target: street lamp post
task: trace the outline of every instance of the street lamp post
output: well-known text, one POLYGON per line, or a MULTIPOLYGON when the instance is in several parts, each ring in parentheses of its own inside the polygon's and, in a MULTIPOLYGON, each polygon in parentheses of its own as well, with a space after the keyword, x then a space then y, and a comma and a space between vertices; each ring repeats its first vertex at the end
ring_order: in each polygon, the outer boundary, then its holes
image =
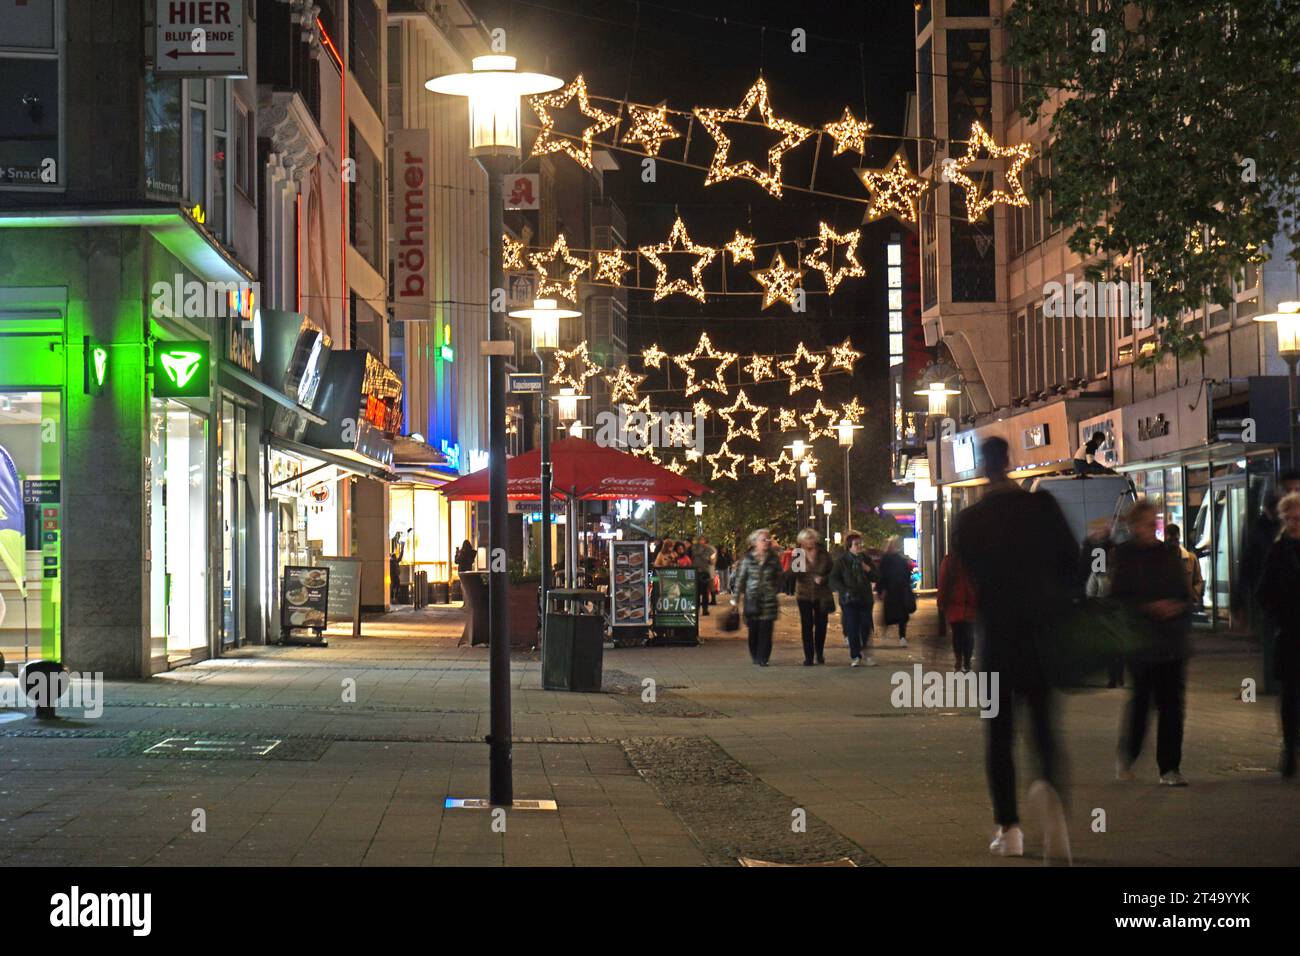
POLYGON ((825 515, 826 525, 826 539, 829 543, 830 533, 830 519, 834 505, 833 501, 829 499, 825 499, 822 503, 823 510, 825 515))
MULTIPOLYGON (((494 805, 513 805, 513 797, 507 573, 505 565, 507 526, 506 400, 505 357, 512 349, 502 313, 489 307, 486 351, 488 355, 489 483, 489 591, 490 731, 487 739, 490 749, 490 802, 494 805)), ((494 290, 504 290, 502 176, 514 165, 521 153, 520 97, 555 90, 564 84, 560 78, 534 73, 517 73, 515 57, 502 54, 474 57, 471 73, 448 74, 430 79, 424 85, 433 92, 467 97, 470 155, 478 161, 488 179, 489 302, 494 299, 494 290)))
POLYGON ((697 537, 703 534, 702 525, 702 512, 705 506, 702 500, 697 499, 692 506, 696 521, 696 533, 697 537))
POLYGON ((813 500, 814 494, 817 484, 817 474, 809 468, 806 475, 806 482, 808 505, 808 525, 812 525, 815 520, 813 508, 813 500))
POLYGON ((1287 364, 1289 385, 1289 423, 1290 465, 1293 469, 1297 465, 1297 418, 1300 413, 1300 394, 1297 387, 1297 364, 1300 359, 1300 301, 1279 302, 1278 312, 1254 316, 1255 321, 1276 324, 1279 354, 1287 364))
POLYGON ((851 529, 850 464, 850 455, 853 444, 855 431, 863 426, 855 425, 846 418, 837 424, 838 443, 844 451, 844 531, 845 537, 851 529))
MULTIPOLYGON (((928 422, 933 422, 933 432, 935 443, 935 461, 931 463, 931 481, 937 484, 942 472, 942 419, 946 415, 949 396, 960 394, 960 390, 949 387, 948 380, 954 372, 949 366, 939 363, 930 367, 922 378, 923 387, 916 390, 915 395, 927 397, 928 422)), ((942 556, 944 532, 944 508, 941 489, 933 504, 931 563, 933 567, 933 580, 937 583, 938 570, 942 556)), ((939 620, 940 627, 944 627, 944 618, 941 610, 939 620)))
POLYGON ((551 501, 553 468, 550 453, 550 418, 546 359, 559 348, 559 319, 580 317, 581 313, 575 310, 558 308, 555 299, 535 299, 532 308, 508 313, 512 318, 529 319, 532 349, 538 358, 541 375, 540 408, 540 469, 541 539, 539 549, 539 559, 541 566, 541 641, 544 645, 546 634, 546 617, 551 569, 551 501))

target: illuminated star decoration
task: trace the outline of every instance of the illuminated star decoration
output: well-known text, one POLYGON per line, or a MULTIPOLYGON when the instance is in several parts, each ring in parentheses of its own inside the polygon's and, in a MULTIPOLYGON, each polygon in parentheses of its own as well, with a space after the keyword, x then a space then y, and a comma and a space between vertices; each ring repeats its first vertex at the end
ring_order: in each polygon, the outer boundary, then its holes
POLYGON ((572 82, 558 91, 533 97, 531 103, 539 119, 540 130, 532 148, 531 156, 539 156, 562 151, 588 170, 592 169, 592 142, 594 137, 614 126, 618 121, 618 117, 592 106, 589 102, 584 78, 580 73, 572 82), (581 145, 570 138, 556 135, 550 110, 565 108, 576 95, 582 115, 596 122, 585 128, 580 138, 581 145))
POLYGON ((677 415, 668 418, 663 430, 664 438, 664 443, 671 447, 686 446, 691 442, 693 429, 683 416, 677 415))
POLYGON ((753 354, 750 362, 743 369, 753 377, 756 383, 766 379, 775 377, 772 367, 772 357, 753 354))
POLYGON ((706 461, 712 466, 711 481, 724 477, 734 480, 738 480, 737 468, 744 460, 744 456, 731 451, 725 441, 715 453, 704 456, 706 461), (727 459, 730 463, 724 466, 722 463, 723 459, 727 459))
POLYGON ((853 424, 859 423, 866 410, 864 406, 854 397, 847 403, 842 406, 842 416, 853 424))
POLYGON ((800 144, 812 134, 813 130, 776 117, 771 110, 765 80, 760 77, 751 87, 738 107, 731 109, 695 109, 694 114, 714 138, 717 148, 705 181, 706 186, 729 179, 743 177, 756 182, 778 199, 782 194, 782 162, 784 153, 800 144), (783 138, 768 150, 768 169, 761 170, 748 160, 728 165, 731 141, 721 127, 725 121, 744 121, 756 107, 762 118, 762 124, 773 132, 782 134, 783 138))
POLYGON ((697 448, 692 447, 685 450, 684 457, 691 462, 697 461, 701 458, 702 454, 697 448))
POLYGON ((554 384, 573 388, 576 394, 582 394, 586 381, 600 372, 600 367, 589 359, 587 342, 583 341, 570 350, 556 350, 557 369, 550 381, 554 384))
POLYGON ((774 484, 783 481, 794 481, 798 463, 783 449, 778 458, 770 463, 769 468, 772 473, 774 484))
POLYGON ((607 282, 614 285, 621 285, 624 275, 633 268, 632 264, 626 261, 627 251, 617 249, 609 251, 597 251, 596 256, 596 268, 592 276, 594 282, 607 282))
POLYGON ((810 453, 812 452, 806 449, 801 459, 798 459, 797 466, 807 462, 808 472, 815 472, 820 461, 810 453))
POLYGON ((804 388, 812 388, 818 391, 822 391, 821 371, 826 361, 826 356, 820 353, 815 355, 809 352, 800 341, 794 358, 779 362, 778 366, 782 372, 790 378, 789 394, 793 394, 804 388), (805 374, 798 374, 795 369, 804 362, 811 366, 811 370, 805 374))
POLYGON ((660 368, 664 359, 668 357, 666 353, 659 348, 656 343, 643 350, 641 354, 643 361, 646 367, 660 368))
POLYGON ((778 429, 783 432, 794 430, 798 428, 797 412, 792 409, 780 408, 778 414, 778 429))
POLYGON ((837 433, 835 427, 838 423, 840 417, 831 409, 826 407, 819 396, 813 409, 801 417, 809 432, 809 441, 813 441, 820 437, 835 437, 837 433), (825 426, 818 426, 817 421, 819 416, 825 416, 826 422, 825 426))
POLYGON ((503 271, 518 271, 526 268, 523 256, 524 250, 523 244, 514 239, 509 235, 503 233, 503 271))
POLYGON ((866 139, 873 124, 865 119, 860 122, 855 118, 850 108, 846 106, 841 119, 825 125, 823 129, 834 138, 836 144, 832 155, 839 155, 844 152, 851 151, 860 154, 864 153, 866 139))
POLYGON ((1032 156, 1033 150, 1029 142, 1007 147, 999 147, 977 120, 972 125, 966 155, 950 164, 949 181, 963 188, 966 197, 967 217, 972 222, 978 220, 994 205, 1000 202, 1012 206, 1025 206, 1029 203, 1020 180, 1021 169, 1032 156), (1009 191, 994 189, 982 196, 980 188, 965 171, 976 161, 981 150, 986 151, 991 159, 1011 158, 1012 162, 1005 172, 1005 181, 1009 191))
POLYGON ((640 457, 647 458, 656 464, 661 464, 662 460, 657 456, 654 446, 648 444, 641 447, 630 449, 630 453, 635 456, 640 457))
POLYGON ((767 461, 758 455, 754 455, 751 460, 748 466, 752 474, 761 474, 769 467, 767 461))
POLYGON ((705 399, 701 398, 694 403, 693 407, 693 411, 696 416, 702 418, 707 418, 713 409, 705 399))
POLYGON ((728 394, 727 385, 723 376, 724 372, 738 358, 737 353, 715 351, 706 332, 703 332, 693 353, 674 356, 673 361, 687 373, 684 395, 689 396, 706 389, 717 391, 724 395, 728 394), (717 362, 713 376, 697 382, 695 365, 702 357, 717 362))
POLYGON ((860 230, 854 230, 842 235, 835 232, 824 221, 819 226, 819 243, 810 255, 803 260, 804 264, 823 273, 829 293, 833 295, 842 279, 861 277, 865 274, 865 270, 855 255, 860 236, 860 230), (843 264, 839 268, 835 268, 836 248, 843 248, 843 264))
POLYGON ((765 270, 755 270, 752 274, 755 279, 764 289, 762 309, 766 309, 777 301, 782 301, 791 306, 795 305, 795 298, 799 288, 804 270, 791 268, 787 266, 783 257, 778 249, 774 255, 771 265, 765 270))
POLYGON ((872 197, 867 210, 868 222, 892 215, 905 222, 915 224, 917 220, 917 202, 928 187, 925 181, 914 176, 909 169, 905 155, 900 150, 884 169, 858 169, 857 174, 872 197))
POLYGON ((605 377, 611 388, 610 403, 633 402, 637 400, 637 389, 647 376, 634 374, 625 363, 612 375, 606 375, 605 377))
POLYGON ((755 258, 754 247, 754 239, 750 236, 743 235, 738 229, 732 239, 723 247, 731 254, 733 264, 737 264, 743 261, 753 262, 755 258))
POLYGON ((670 462, 663 466, 668 470, 678 475, 684 474, 688 467, 675 456, 674 456, 670 462))
POLYGON ((658 415, 651 410, 648 395, 635 405, 625 403, 620 406, 624 414, 626 430, 630 436, 635 436, 639 444, 646 444, 649 440, 649 436, 658 415))
POLYGON ((624 135, 622 141, 624 145, 634 143, 642 145, 649 156, 658 156, 662 144, 665 140, 680 138, 681 134, 667 119, 667 109, 665 103, 655 107, 640 106, 628 104, 633 126, 624 135))
POLYGON ((727 432, 723 442, 729 442, 735 438, 743 436, 751 438, 757 441, 762 441, 758 426, 759 420, 768 410, 767 406, 754 405, 748 399, 742 387, 738 392, 735 402, 731 406, 718 409, 718 414, 727 424, 727 432), (735 423, 735 416, 742 410, 753 414, 749 424, 740 426, 735 423))
POLYGON ((831 366, 835 368, 842 368, 852 373, 856 362, 863 354, 853 348, 851 337, 847 337, 841 345, 831 347, 831 366))
POLYGON ((538 285, 538 297, 543 298, 553 293, 571 302, 577 302, 577 283, 580 276, 590 268, 590 263, 570 255, 565 236, 561 233, 556 239, 549 251, 530 253, 529 260, 539 274, 538 285), (559 267, 559 261, 571 267, 571 271, 564 273, 559 267), (555 270, 554 276, 550 270, 555 270))
POLYGON ((718 251, 711 247, 694 244, 690 239, 682 219, 678 215, 667 241, 656 245, 639 247, 639 252, 654 265, 657 271, 654 301, 658 301, 674 293, 682 293, 705 302, 705 291, 702 280, 702 271, 712 262, 718 251), (667 267, 659 255, 674 252, 689 252, 699 257, 691 269, 692 283, 680 278, 667 281, 667 267))

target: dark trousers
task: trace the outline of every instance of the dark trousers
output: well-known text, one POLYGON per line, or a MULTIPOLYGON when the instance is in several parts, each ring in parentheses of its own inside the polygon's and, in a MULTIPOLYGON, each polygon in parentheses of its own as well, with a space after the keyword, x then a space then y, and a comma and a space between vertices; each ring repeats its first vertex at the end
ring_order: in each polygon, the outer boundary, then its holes
POLYGON ((747 617, 748 642, 751 659, 754 663, 767 663, 771 655, 774 620, 757 620, 747 617))
POLYGON ((1184 725, 1184 704, 1186 677, 1186 662, 1182 660, 1152 662, 1134 661, 1131 665, 1133 677, 1133 692, 1128 706, 1125 736, 1121 743, 1124 756, 1131 765, 1140 755, 1146 733, 1150 706, 1154 702, 1158 715, 1157 740, 1157 763, 1160 774, 1180 770, 1184 725))
POLYGON ((696 570, 697 596, 697 604, 702 614, 706 616, 709 614, 708 608, 710 604, 711 577, 705 572, 696 570))
POLYGON ((955 621, 950 623, 955 663, 957 667, 970 667, 974 644, 974 623, 969 621, 955 621))
POLYGON ((1283 679, 1281 686, 1280 699, 1279 703, 1283 737, 1283 754, 1285 766, 1294 766, 1296 756, 1298 731, 1300 733, 1300 679, 1283 679))
POLYGON ((818 661, 823 658, 825 641, 828 624, 828 609, 816 601, 808 600, 798 600, 798 606, 800 615, 801 633, 805 662, 812 663, 815 656, 818 661))
POLYGON ((1032 736, 1041 771, 1041 777, 1055 788, 1063 802, 1065 798, 1063 762, 1056 746, 1053 724, 1053 692, 1047 685, 1014 690, 999 681, 999 711, 996 717, 980 720, 989 724, 987 734, 986 767, 995 819, 999 826, 1006 828, 1019 823, 1014 758, 1014 712, 1016 703, 1022 701, 1027 705, 1032 736))
POLYGON ((852 603, 841 603, 841 619, 844 632, 848 640, 851 659, 859 659, 867 649, 872 631, 872 606, 852 603))

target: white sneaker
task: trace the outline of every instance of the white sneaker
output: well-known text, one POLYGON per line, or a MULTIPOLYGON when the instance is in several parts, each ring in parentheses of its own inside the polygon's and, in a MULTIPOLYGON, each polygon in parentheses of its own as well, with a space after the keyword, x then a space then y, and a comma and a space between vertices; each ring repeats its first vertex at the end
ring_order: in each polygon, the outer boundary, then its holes
POLYGON ((873 658, 869 657, 864 657, 864 665, 870 667, 877 666, 873 658))
POLYGON ((899 647, 907 647, 908 645, 906 638, 900 636, 899 641, 899 647))
POLYGON ((1028 800, 1035 809, 1042 822, 1044 834, 1044 863, 1054 860, 1063 860, 1067 866, 1072 863, 1067 824, 1062 804, 1055 788, 1044 780, 1034 781, 1029 790, 1028 800))
POLYGON ((1189 786, 1187 778, 1178 770, 1174 770, 1160 775, 1160 784, 1168 786, 1179 787, 1189 786))
POLYGON ((862 662, 860 658, 853 658, 851 662, 851 667, 859 667, 862 662))
POLYGON ((1023 830, 1017 825, 1006 829, 999 827, 989 847, 990 853, 997 856, 1023 856, 1024 850, 1023 830))

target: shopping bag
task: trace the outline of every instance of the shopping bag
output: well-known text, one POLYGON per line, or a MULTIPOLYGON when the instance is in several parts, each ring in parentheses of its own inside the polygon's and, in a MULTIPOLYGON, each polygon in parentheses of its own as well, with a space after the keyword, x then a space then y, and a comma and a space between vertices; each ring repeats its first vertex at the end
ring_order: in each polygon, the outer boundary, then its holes
POLYGON ((1074 603, 1065 617, 1058 641, 1052 642, 1049 650, 1052 667, 1059 682, 1065 685, 1077 684, 1094 675, 1106 672, 1114 660, 1128 660, 1148 646, 1151 638, 1147 623, 1125 604, 1106 598, 1087 598, 1074 603))

